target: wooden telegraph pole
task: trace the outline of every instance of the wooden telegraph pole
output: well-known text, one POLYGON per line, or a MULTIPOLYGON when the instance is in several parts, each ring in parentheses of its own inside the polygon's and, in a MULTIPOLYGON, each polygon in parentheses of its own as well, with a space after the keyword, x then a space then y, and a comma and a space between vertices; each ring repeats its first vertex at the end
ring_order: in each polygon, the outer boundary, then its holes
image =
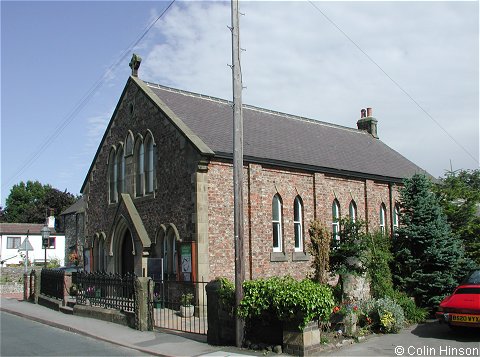
MULTIPOLYGON (((231 0, 232 42, 232 71, 233 93, 233 172, 234 194, 234 228, 235 250, 235 306, 238 307, 243 295, 242 283, 245 279, 244 259, 243 254, 244 226, 243 203, 243 126, 242 103, 242 79, 240 61, 239 17, 239 0, 231 0)), ((243 342, 244 330, 244 322, 236 315, 236 346, 241 347, 243 342)))

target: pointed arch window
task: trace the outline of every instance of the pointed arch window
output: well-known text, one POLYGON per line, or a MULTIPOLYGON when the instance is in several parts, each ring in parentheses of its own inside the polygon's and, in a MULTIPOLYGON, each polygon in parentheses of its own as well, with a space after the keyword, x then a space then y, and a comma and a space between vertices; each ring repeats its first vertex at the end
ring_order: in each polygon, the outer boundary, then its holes
POLYGON ((294 252, 303 252, 304 247, 303 236, 303 206, 302 201, 300 196, 296 196, 294 202, 294 229, 295 243, 294 252))
POLYGON ((117 176, 117 187, 118 195, 125 192, 125 160, 124 151, 122 146, 120 146, 116 157, 118 173, 117 176))
POLYGON ((150 135, 148 135, 145 142, 145 189, 146 193, 153 193, 155 186, 155 148, 153 137, 150 135))
POLYGON ((396 203, 394 207, 393 220, 393 230, 396 231, 398 229, 399 225, 399 214, 400 210, 399 209, 399 205, 397 204, 396 203))
POLYGON ((127 156, 132 155, 133 153, 133 144, 134 140, 133 137, 133 133, 130 131, 128 131, 125 142, 125 150, 124 155, 127 156))
POLYGON ((355 223, 357 219, 357 208, 356 204, 354 200, 353 199, 350 203, 349 208, 349 213, 350 221, 355 223))
POLYGON ((282 239, 282 202, 280 197, 277 193, 273 198, 272 203, 272 217, 273 239, 273 252, 282 252, 283 248, 282 239))
POLYGON ((382 234, 385 234, 386 232, 386 208, 384 204, 382 203, 380 207, 380 215, 379 220, 380 218, 380 230, 382 234))
POLYGON ((332 204, 332 238, 336 240, 340 240, 340 207, 339 203, 337 199, 335 199, 332 204))
POLYGON ((138 197, 144 195, 144 173, 145 175, 144 166, 144 145, 143 141, 140 137, 136 142, 135 159, 135 178, 136 196, 138 197))
POLYGON ((117 190, 116 185, 117 187, 117 164, 115 150, 113 147, 110 152, 108 163, 108 171, 109 193, 109 203, 113 203, 117 202, 117 190))

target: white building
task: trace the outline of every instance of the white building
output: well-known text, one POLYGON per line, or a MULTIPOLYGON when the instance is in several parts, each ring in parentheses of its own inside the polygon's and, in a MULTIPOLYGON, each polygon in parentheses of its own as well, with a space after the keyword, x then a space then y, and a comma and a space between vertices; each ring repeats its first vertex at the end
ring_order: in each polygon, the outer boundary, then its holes
POLYGON ((49 248, 43 250, 42 243, 41 229, 45 226, 42 224, 18 223, 0 223, 0 260, 2 265, 11 265, 24 264, 21 254, 26 255, 26 251, 18 251, 28 235, 28 240, 33 250, 28 252, 28 256, 30 263, 43 264, 45 260, 45 250, 47 262, 53 259, 58 259, 61 266, 65 265, 65 234, 56 232, 55 229, 55 221, 54 217, 49 217, 48 222, 48 227, 50 231, 49 248))

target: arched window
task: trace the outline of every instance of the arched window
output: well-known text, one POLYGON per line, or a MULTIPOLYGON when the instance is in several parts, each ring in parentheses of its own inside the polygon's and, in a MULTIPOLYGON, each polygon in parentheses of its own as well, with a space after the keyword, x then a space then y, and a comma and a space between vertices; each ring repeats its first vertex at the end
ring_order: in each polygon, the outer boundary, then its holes
POLYGON ((277 194, 273 197, 272 204, 272 215, 273 237, 273 252, 282 252, 283 247, 282 244, 282 204, 280 196, 277 194))
POLYGON ((177 235, 176 228, 174 229, 170 226, 167 231, 166 238, 164 241, 164 262, 165 272, 167 275, 167 279, 176 279, 178 262, 178 258, 177 235))
POLYGON ((123 148, 121 145, 118 150, 116 159, 117 163, 118 174, 117 175, 117 188, 118 194, 124 193, 125 191, 125 158, 123 148))
POLYGON ((399 225, 399 205, 397 204, 396 203, 394 207, 393 220, 393 228, 395 232, 398 229, 399 225))
POLYGON ((384 204, 382 203, 380 207, 380 230, 384 235, 386 232, 386 208, 384 204))
POLYGON ((294 227, 295 245, 294 250, 297 252, 303 252, 304 243, 303 242, 303 205, 300 196, 296 196, 294 202, 294 227))
POLYGON ((336 240, 340 240, 340 207, 339 203, 337 199, 334 199, 333 203, 332 204, 332 238, 336 240))
POLYGON ((115 154, 115 150, 113 147, 110 152, 108 164, 108 170, 109 192, 109 202, 112 203, 117 202, 117 192, 116 188, 117 182, 117 166, 115 154))
POLYGON ((350 203, 349 208, 349 213, 350 221, 352 222, 356 222, 357 218, 357 208, 356 204, 353 199, 350 203))
POLYGON ((135 170, 136 192, 136 196, 144 196, 144 145, 143 141, 140 137, 136 142, 135 157, 135 170))
POLYGON ((133 143, 134 139, 133 138, 133 133, 130 131, 129 131, 126 137, 125 144, 125 150, 124 155, 127 156, 132 155, 133 153, 133 143))
POLYGON ((155 150, 153 138, 151 135, 148 135, 145 142, 145 187, 146 193, 151 193, 154 191, 155 185, 155 150))

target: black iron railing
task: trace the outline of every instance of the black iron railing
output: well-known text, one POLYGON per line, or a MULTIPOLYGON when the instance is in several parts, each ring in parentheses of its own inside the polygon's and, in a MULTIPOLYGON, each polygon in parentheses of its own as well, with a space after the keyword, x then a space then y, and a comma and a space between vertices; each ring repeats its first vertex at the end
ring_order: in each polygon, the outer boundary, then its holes
POLYGON ((41 269, 41 285, 40 289, 41 294, 55 298, 60 299, 64 299, 65 287, 65 272, 61 270, 49 269, 41 269))
POLYGON ((154 326, 162 328, 177 330, 193 333, 202 334, 207 334, 207 304, 205 288, 207 282, 168 281, 164 280, 162 281, 154 281, 153 296, 153 300, 150 302, 153 306, 153 314, 154 326), (191 305, 186 308, 186 297, 191 298, 191 305))
POLYGON ((101 272, 88 273, 82 272, 78 272, 72 278, 77 287, 77 291, 76 302, 79 304, 96 306, 115 309, 127 312, 135 312, 135 282, 136 276, 132 274, 123 275, 101 272))

